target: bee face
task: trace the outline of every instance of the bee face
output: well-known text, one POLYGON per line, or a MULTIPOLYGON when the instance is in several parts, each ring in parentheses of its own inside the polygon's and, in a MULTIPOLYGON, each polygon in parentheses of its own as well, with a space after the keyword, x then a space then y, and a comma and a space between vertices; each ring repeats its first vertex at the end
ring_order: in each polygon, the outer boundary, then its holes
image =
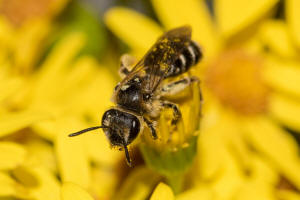
POLYGON ((129 144, 136 138, 140 131, 141 125, 141 124, 138 118, 134 115, 127 112, 122 111, 118 109, 110 109, 105 112, 102 118, 102 126, 106 127, 108 127, 103 129, 106 136, 110 142, 112 146, 119 146, 123 147, 129 144))

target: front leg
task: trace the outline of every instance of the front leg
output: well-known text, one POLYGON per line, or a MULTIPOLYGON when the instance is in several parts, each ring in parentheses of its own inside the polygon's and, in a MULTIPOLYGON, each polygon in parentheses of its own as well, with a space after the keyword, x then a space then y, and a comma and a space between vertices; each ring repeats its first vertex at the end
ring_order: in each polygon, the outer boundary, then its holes
POLYGON ((182 116, 180 111, 177 105, 173 103, 167 101, 163 101, 162 104, 163 107, 167 108, 171 108, 173 111, 173 118, 171 122, 174 125, 176 125, 179 120, 180 120, 182 116))
POLYGON ((132 56, 131 56, 128 54, 124 54, 123 56, 122 54, 120 61, 120 65, 119 74, 121 78, 123 78, 129 74, 132 67, 136 61, 136 59, 132 56))
POLYGON ((143 117, 143 118, 150 130, 152 135, 153 139, 157 139, 157 134, 153 124, 153 122, 152 122, 145 117, 143 117))

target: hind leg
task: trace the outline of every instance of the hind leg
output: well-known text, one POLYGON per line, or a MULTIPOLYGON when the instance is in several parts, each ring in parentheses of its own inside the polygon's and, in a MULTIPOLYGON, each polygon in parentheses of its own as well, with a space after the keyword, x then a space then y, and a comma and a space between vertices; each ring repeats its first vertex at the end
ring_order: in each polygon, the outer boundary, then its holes
MULTIPOLYGON (((196 82, 196 83, 200 84, 200 80, 196 77, 192 76, 193 77, 186 77, 176 81, 172 82, 169 83, 163 86, 161 93, 162 96, 166 97, 170 97, 175 95, 179 93, 184 91, 185 89, 189 87, 194 83, 196 82)), ((200 98, 201 102, 203 100, 201 91, 199 86, 200 94, 200 98)))
MULTIPOLYGON (((182 92, 187 88, 192 86, 193 83, 197 83, 197 87, 199 88, 200 111, 201 113, 201 104, 203 100, 203 98, 201 90, 199 84, 200 84, 200 80, 196 77, 185 77, 185 78, 172 82, 169 83, 163 86, 162 91, 161 93, 163 97, 171 97, 176 95, 182 92)), ((181 118, 181 114, 179 108, 173 103, 164 101, 162 105, 164 106, 162 107, 172 108, 173 110, 173 115, 174 117, 172 121, 172 124, 176 124, 180 119, 181 118)))
POLYGON ((182 115, 181 116, 181 112, 176 104, 172 103, 168 101, 163 101, 162 104, 163 107, 166 108, 171 108, 173 111, 173 118, 171 122, 174 125, 176 125, 179 120, 180 120, 182 115))

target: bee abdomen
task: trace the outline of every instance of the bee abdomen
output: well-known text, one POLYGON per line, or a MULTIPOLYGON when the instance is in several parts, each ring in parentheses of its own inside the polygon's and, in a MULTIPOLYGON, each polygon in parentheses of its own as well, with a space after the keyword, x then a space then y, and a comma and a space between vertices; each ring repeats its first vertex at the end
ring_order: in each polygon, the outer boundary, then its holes
POLYGON ((178 75, 183 73, 189 70, 190 67, 197 64, 202 57, 202 53, 197 43, 193 41, 191 41, 188 46, 184 49, 175 61, 173 65, 170 68, 168 73, 166 77, 170 77, 178 75))

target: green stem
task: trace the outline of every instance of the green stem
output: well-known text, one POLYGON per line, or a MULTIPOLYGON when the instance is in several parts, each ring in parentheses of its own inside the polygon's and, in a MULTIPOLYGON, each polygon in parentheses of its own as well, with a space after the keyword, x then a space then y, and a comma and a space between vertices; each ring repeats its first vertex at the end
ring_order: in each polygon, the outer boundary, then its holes
POLYGON ((184 178, 184 174, 177 174, 179 175, 175 175, 166 177, 168 183, 171 187, 172 188, 174 193, 175 193, 175 195, 180 193, 181 192, 183 188, 184 178))

